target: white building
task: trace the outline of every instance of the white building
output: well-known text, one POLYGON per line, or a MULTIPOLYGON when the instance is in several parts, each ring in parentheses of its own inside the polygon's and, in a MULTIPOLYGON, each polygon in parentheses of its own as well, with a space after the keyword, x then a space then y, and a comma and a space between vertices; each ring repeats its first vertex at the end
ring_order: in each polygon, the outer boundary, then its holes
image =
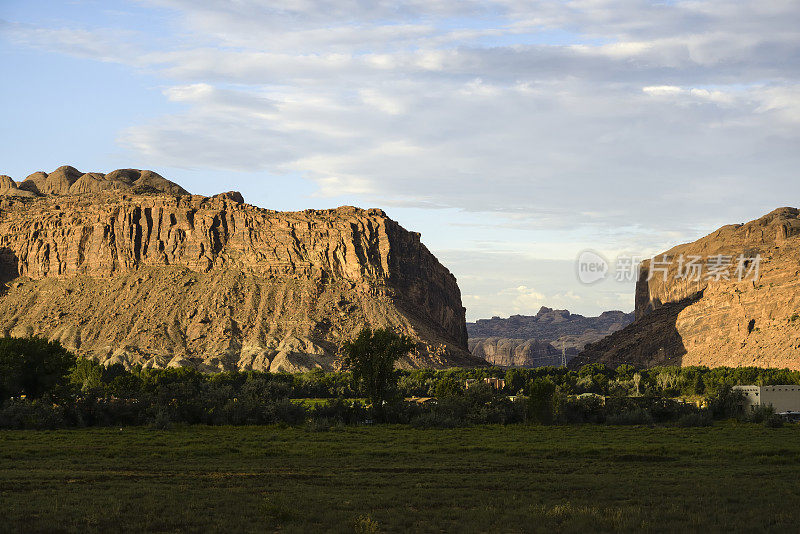
POLYGON ((800 385, 781 385, 763 386, 748 385, 744 386, 734 386, 732 390, 743 392, 745 397, 744 405, 745 409, 751 409, 754 407, 771 405, 776 413, 795 412, 800 412, 800 385))

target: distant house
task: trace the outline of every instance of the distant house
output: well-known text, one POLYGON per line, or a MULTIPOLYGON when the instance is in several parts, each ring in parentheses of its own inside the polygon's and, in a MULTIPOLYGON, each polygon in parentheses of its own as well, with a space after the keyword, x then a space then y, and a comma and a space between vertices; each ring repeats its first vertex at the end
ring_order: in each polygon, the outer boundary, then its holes
MULTIPOLYGON (((492 387, 497 390, 501 390, 505 388, 505 380, 498 378, 484 378, 483 382, 490 385, 492 387)), ((468 389, 478 383, 478 379, 467 379, 465 382, 465 388, 468 389)))
POLYGON ((762 406, 772 406, 776 413, 800 412, 800 385, 777 385, 767 386, 746 385, 742 386, 734 386, 732 390, 742 392, 744 396, 743 408, 747 410, 762 406))
POLYGON ((497 390, 501 390, 505 388, 505 380, 497 378, 484 378, 484 382, 488 384, 497 390))

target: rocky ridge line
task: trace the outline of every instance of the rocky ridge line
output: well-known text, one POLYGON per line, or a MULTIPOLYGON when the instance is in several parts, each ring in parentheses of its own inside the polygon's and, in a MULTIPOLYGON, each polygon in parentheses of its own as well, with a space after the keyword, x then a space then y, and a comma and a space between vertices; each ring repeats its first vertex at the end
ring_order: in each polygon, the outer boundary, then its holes
POLYGON ((6 335, 44 335, 85 356, 104 362, 151 367, 190 366, 209 371, 244 369, 296 372, 315 368, 333 369, 338 365, 338 346, 364 326, 387 326, 411 335, 417 342, 416 351, 400 364, 405 367, 443 367, 481 364, 468 353, 464 311, 455 277, 421 244, 419 234, 406 231, 381 211, 349 207, 298 212, 277 212, 245 204, 240 194, 232 192, 209 197, 189 194, 179 186, 150 171, 121 170, 107 174, 79 172, 68 166, 49 174, 35 173, 19 184, 3 179, 4 192, 0 197, 0 276, 6 288, 0 297, 0 326, 6 335))

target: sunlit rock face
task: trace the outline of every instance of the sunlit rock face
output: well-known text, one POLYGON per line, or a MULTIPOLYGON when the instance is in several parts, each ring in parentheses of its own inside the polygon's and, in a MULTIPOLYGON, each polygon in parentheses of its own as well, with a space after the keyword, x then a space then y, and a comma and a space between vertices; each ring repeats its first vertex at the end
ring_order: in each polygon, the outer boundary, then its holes
POLYGON ((728 225, 692 243, 681 245, 642 263, 636 290, 636 321, 628 327, 597 343, 588 345, 582 354, 573 361, 573 365, 596 361, 612 364, 629 363, 639 366, 665 365, 746 366, 800 368, 800 212, 794 208, 780 208, 760 218, 745 224, 728 225), (691 257, 701 258, 703 270, 699 280, 688 267, 691 257), (719 280, 710 268, 728 262, 727 269, 718 268, 719 280))
POLYGON ((456 278, 421 244, 419 234, 406 231, 381 211, 346 207, 298 212, 278 212, 247 205, 237 191, 209 197, 188 194, 184 189, 153 172, 125 169, 107 173, 81 173, 69 166, 50 173, 34 173, 19 184, 0 176, 0 274, 5 285, 0 301, 1 334, 17 336, 38 335, 57 340, 82 355, 104 362, 152 367, 189 366, 208 371, 244 369, 297 372, 316 368, 333 369, 339 365, 339 346, 365 326, 390 327, 416 339, 416 350, 399 364, 405 367, 444 367, 482 363, 468 355, 464 311, 456 278))

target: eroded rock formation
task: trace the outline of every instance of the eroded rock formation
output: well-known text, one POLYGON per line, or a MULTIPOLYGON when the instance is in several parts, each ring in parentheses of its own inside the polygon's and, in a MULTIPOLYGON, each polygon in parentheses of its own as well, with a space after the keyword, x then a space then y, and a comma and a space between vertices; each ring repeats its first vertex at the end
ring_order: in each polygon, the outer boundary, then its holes
POLYGON ((189 194, 183 188, 152 171, 133 169, 124 169, 116 170, 108 174, 94 172, 82 173, 73 167, 69 166, 62 166, 51 173, 37 172, 30 175, 17 185, 10 177, 3 175, 0 179, 0 195, 13 196, 28 196, 51 195, 60 196, 84 193, 94 193, 106 190, 124 190, 137 192, 156 191, 172 193, 183 195, 189 194))
POLYGON ((549 366, 562 366, 562 358, 572 358, 576 353, 571 351, 569 355, 563 354, 550 343, 534 339, 520 339, 492 337, 488 338, 469 338, 469 349, 473 355, 483 359, 493 365, 508 367, 518 367, 531 368, 549 366))
POLYGON ((210 197, 190 195, 179 186, 150 171, 126 170, 83 174, 68 166, 49 174, 35 173, 19 184, 0 177, 0 275, 6 287, 0 299, 0 333, 18 336, 43 335, 97 361, 160 367, 189 365, 208 371, 239 369, 290 371, 337 367, 338 346, 365 325, 392 327, 418 340, 416 351, 401 363, 404 367, 470 365, 477 361, 468 354, 464 313, 456 280, 421 243, 419 234, 405 230, 379 210, 348 207, 290 213, 267 210, 244 204, 240 193, 230 192, 210 197))
POLYGON ((619 311, 607 311, 596 317, 587 317, 564 310, 542 307, 535 316, 516 315, 506 318, 481 319, 473 323, 467 323, 470 350, 474 356, 483 358, 495 365, 522 367, 559 366, 564 360, 569 361, 583 349, 586 344, 599 340, 608 335, 621 329, 633 321, 633 313, 626 313, 619 311))
POLYGON ((639 366, 665 365, 747 366, 800 368, 800 212, 794 208, 780 208, 756 220, 743 224, 724 226, 715 232, 692 243, 677 246, 655 257, 657 264, 649 260, 642 263, 636 290, 636 322, 597 343, 588 345, 583 353, 571 363, 576 366, 595 361, 611 364, 629 363, 639 366), (698 281, 687 264, 692 257, 702 258, 703 273, 698 281), (710 276, 709 267, 729 260, 724 277, 710 276))

